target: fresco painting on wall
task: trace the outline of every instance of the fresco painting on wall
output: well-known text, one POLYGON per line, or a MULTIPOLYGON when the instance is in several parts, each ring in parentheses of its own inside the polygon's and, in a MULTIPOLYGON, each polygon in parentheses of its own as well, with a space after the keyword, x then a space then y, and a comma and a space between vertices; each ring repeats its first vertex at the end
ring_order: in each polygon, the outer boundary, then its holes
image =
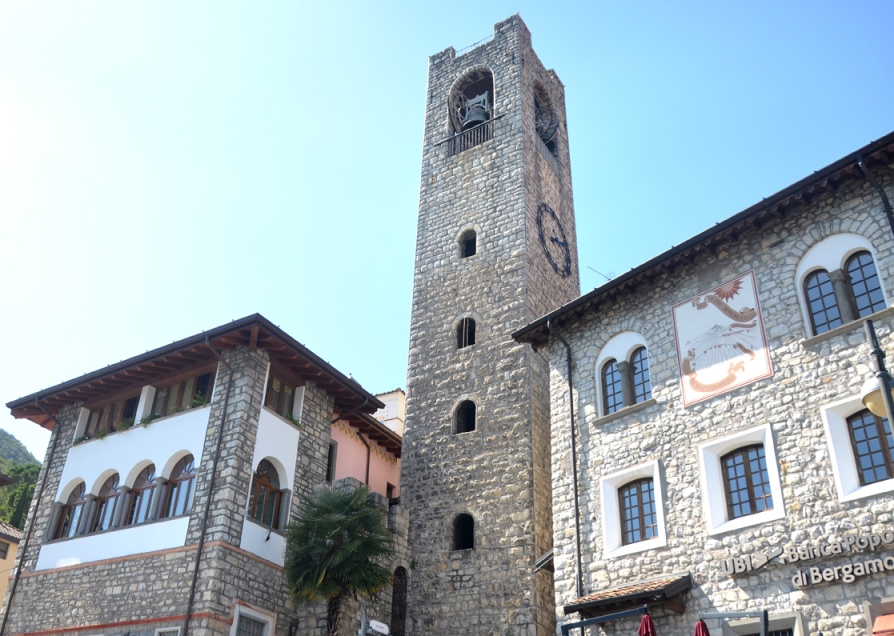
POLYGON ((772 375, 772 368, 758 299, 754 271, 749 272, 672 307, 684 407, 688 406, 772 375))

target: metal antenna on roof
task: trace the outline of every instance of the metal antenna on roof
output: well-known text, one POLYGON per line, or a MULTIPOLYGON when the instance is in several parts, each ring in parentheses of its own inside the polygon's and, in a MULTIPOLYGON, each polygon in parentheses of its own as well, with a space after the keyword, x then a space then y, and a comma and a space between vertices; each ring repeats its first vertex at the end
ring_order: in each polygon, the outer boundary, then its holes
POLYGON ((598 274, 604 278, 608 281, 610 281, 612 277, 607 276, 596 270, 592 267, 588 265, 587 268, 593 271, 598 274))

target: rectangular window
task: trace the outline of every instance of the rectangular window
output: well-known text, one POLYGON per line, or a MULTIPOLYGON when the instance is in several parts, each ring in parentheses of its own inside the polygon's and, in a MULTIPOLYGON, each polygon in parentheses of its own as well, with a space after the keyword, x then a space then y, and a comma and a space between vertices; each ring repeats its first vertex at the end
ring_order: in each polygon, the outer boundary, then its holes
POLYGON ((122 401, 90 412, 85 430, 85 434, 89 437, 95 437, 97 433, 103 434, 118 430, 123 421, 132 426, 138 402, 140 396, 135 396, 122 401))
POLYGON ((654 482, 652 478, 645 478, 626 484, 618 490, 621 519, 622 544, 626 545, 641 541, 652 539, 657 536, 657 522, 654 491, 654 482))
POLYGON ((213 388, 215 372, 211 371, 165 387, 157 388, 151 412, 153 416, 160 417, 183 411, 190 408, 207 404, 210 400, 213 388))
POLYGON ((894 477, 894 461, 892 461, 892 448, 894 448, 894 437, 889 423, 886 418, 879 418, 866 409, 847 418, 854 453, 859 472, 860 484, 864 486, 894 477))
POLYGON ((733 519, 773 509, 772 493, 763 445, 758 444, 737 449, 721 458, 728 513, 728 518, 733 519))
POLYGON ((238 621, 236 636, 264 636, 265 628, 266 626, 264 622, 250 618, 244 615, 240 615, 238 621))
POLYGON ((303 402, 303 387, 293 381, 288 380, 275 369, 271 369, 269 376, 264 402, 264 406, 284 417, 289 419, 298 420, 302 410, 303 402))
POLYGON ((8 542, 0 541, 0 559, 5 559, 7 558, 10 545, 8 542))
POLYGON ((334 441, 330 441, 327 459, 326 478, 326 482, 332 482, 335 478, 335 472, 337 449, 338 444, 334 441))

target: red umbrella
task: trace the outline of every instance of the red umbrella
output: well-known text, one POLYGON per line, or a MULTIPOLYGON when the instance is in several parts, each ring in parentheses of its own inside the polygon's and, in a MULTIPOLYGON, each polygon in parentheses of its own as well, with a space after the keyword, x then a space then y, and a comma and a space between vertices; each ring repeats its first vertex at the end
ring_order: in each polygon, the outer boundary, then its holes
POLYGON ((707 627, 703 620, 699 619, 696 625, 695 630, 694 636, 710 636, 709 631, 707 627))
POLYGON ((638 636, 656 636, 655 628, 651 617, 647 612, 643 616, 638 632, 638 636))

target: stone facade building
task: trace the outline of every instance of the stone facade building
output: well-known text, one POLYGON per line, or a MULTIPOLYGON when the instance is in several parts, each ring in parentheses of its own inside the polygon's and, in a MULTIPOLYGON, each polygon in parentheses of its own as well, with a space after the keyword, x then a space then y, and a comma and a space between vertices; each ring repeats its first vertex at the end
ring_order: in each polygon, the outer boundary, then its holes
MULTIPOLYGON (((49 449, 38 480, 15 575, 11 580, 3 623, 3 634, 199 634, 268 636, 325 631, 324 610, 290 608, 283 572, 285 540, 281 530, 299 510, 301 498, 333 476, 332 429, 339 426, 383 454, 400 455, 400 437, 371 416, 386 405, 260 315, 253 315, 8 403, 12 413, 53 430, 49 449)), ((389 566, 405 584, 408 565, 406 513, 380 493, 377 501, 388 508, 388 522, 395 538, 396 556, 389 566)), ((379 617, 391 613, 390 590, 375 609, 379 617)), ((358 628, 354 617, 344 622, 345 630, 358 628)))
MULTIPOLYGON (((769 612, 772 634, 863 636, 883 629, 894 613, 894 441, 888 422, 869 412, 861 402, 861 386, 874 375, 864 322, 871 318, 885 351, 894 351, 894 223, 889 202, 894 195, 893 134, 861 149, 515 332, 514 338, 550 354, 554 554, 557 617, 561 626, 585 626, 581 633, 633 634, 647 605, 659 634, 691 634, 700 613, 769 612)), ((734 620, 706 619, 714 634, 755 634, 760 631, 754 616, 734 620)))
POLYGON ((552 547, 548 394, 549 369, 546 354, 513 342, 511 332, 579 294, 574 218, 563 86, 554 72, 544 68, 532 48, 530 34, 518 15, 495 25, 492 40, 458 53, 452 47, 430 58, 422 166, 408 372, 407 407, 401 497, 410 516, 410 538, 414 563, 409 595, 412 634, 551 634, 554 630, 552 574, 534 566, 552 547))

